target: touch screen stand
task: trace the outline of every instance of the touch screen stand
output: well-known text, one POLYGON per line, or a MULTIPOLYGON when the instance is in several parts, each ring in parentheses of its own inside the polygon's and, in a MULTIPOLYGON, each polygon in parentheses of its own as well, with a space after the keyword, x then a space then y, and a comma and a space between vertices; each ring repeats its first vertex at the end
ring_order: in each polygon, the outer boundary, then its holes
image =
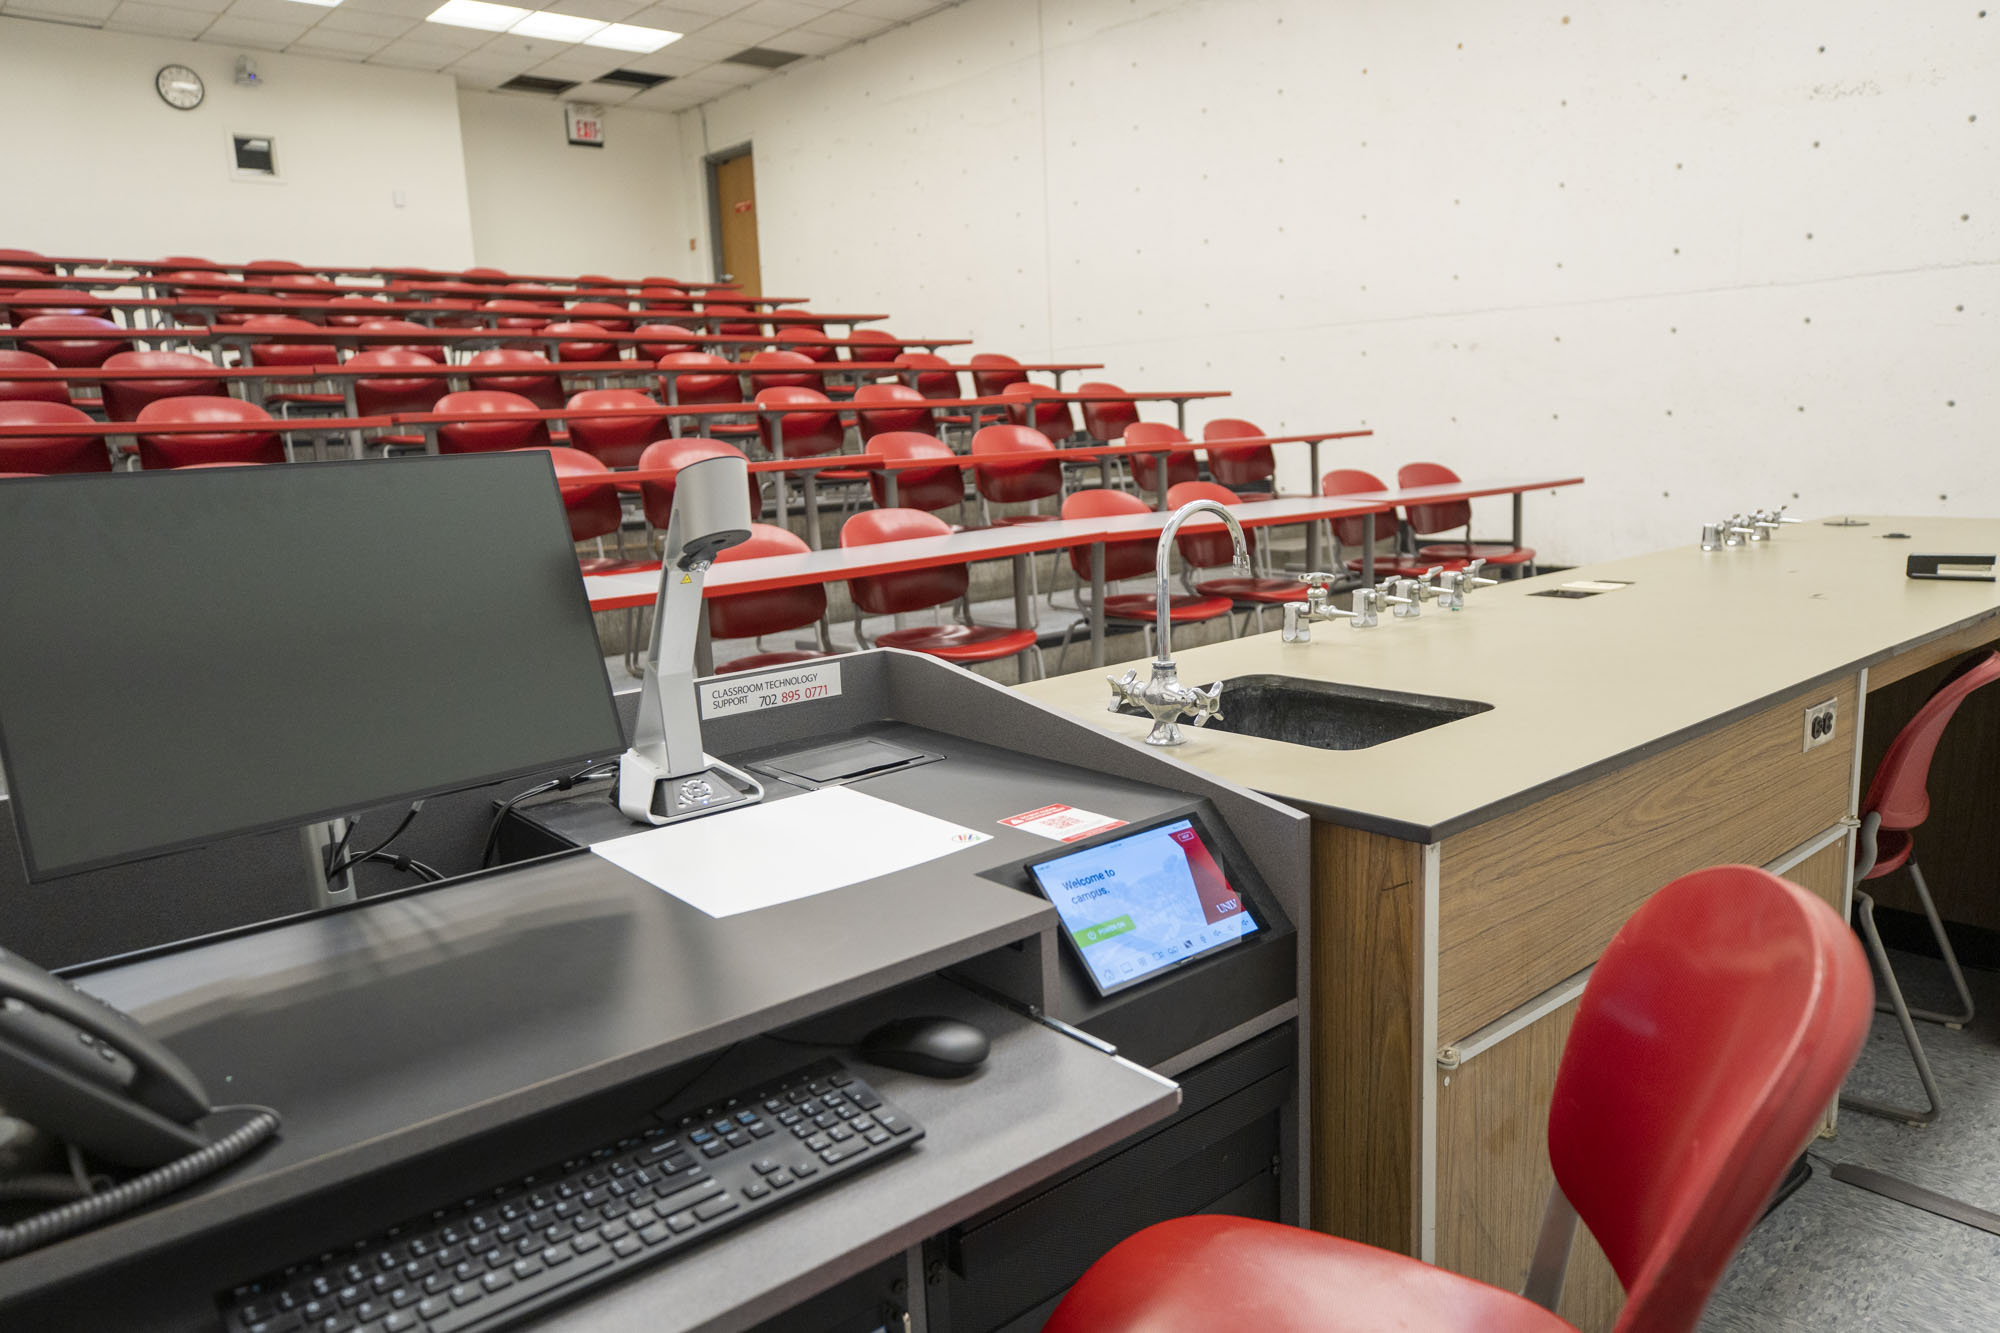
POLYGON ((762 785, 747 773, 710 757, 703 750, 695 684, 695 658, 702 617, 702 591, 708 569, 719 552, 749 537, 747 461, 739 456, 703 459, 680 469, 666 539, 654 624, 645 662, 632 746, 621 758, 615 799, 620 810, 634 822, 662 825, 756 802, 765 794, 762 785))

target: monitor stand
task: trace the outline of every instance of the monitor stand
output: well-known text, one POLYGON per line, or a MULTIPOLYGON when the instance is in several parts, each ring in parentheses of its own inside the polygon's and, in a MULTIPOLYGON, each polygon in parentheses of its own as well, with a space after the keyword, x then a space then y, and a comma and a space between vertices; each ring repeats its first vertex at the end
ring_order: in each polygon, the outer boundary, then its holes
POLYGON ((343 818, 311 824, 301 829, 302 851, 307 864, 308 882, 314 887, 309 896, 309 907, 315 910, 352 904, 357 901, 357 892, 352 869, 344 870, 330 880, 325 873, 326 857, 329 851, 342 840, 347 831, 348 821, 343 818))

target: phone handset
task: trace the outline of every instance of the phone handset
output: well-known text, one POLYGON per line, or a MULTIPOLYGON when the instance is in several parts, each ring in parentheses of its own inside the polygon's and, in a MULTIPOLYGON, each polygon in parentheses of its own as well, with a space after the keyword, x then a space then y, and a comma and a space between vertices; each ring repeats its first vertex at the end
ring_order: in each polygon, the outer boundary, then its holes
POLYGON ((191 1126, 212 1109, 208 1095, 194 1072, 131 1017, 14 954, 0 949, 0 1109, 108 1161, 132 1167, 155 1167, 208 1145, 209 1140, 191 1126))

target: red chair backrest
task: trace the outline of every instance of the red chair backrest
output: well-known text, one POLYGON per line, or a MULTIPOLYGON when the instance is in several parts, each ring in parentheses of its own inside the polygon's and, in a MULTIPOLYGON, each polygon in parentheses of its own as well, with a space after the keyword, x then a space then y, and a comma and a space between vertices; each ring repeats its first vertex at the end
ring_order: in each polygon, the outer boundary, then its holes
POLYGON ((553 409, 563 406, 565 400, 559 375, 548 358, 539 352, 516 348, 489 348, 476 353, 468 360, 469 382, 473 388, 518 394, 537 406, 553 409), (504 370, 512 373, 489 373, 494 370, 504 370))
POLYGON ((896 432, 913 432, 935 436, 937 428, 932 412, 922 394, 904 384, 869 384, 857 389, 852 399, 859 433, 865 446, 878 434, 896 432))
POLYGON ((158 371, 161 377, 141 380, 106 380, 101 382, 102 400, 109 420, 127 422, 134 421, 147 404, 167 398, 188 397, 229 397, 225 382, 214 378, 176 376, 175 372, 194 370, 214 371, 214 363, 205 357, 189 353, 165 351, 131 351, 117 353, 106 359, 104 370, 158 371))
MULTIPOLYGON (((1062 503, 1060 515, 1064 520, 1100 518, 1153 512, 1151 506, 1130 493, 1105 489, 1088 489, 1070 493, 1062 503)), ((1157 539, 1152 536, 1104 543, 1105 581, 1112 582, 1154 572, 1157 539)), ((1078 577, 1087 583, 1090 577, 1090 544, 1069 547, 1069 560, 1078 577)))
POLYGON ((635 328, 634 333, 659 340, 636 343, 640 355, 655 361, 670 354, 700 351, 699 335, 684 326, 662 323, 643 323, 635 328))
POLYGON ((975 487, 987 500, 998 503, 1028 502, 1059 494, 1062 488, 1062 474, 1055 447, 1042 432, 1020 425, 997 425, 984 427, 973 436, 968 450, 973 456, 1030 453, 1047 456, 1031 460, 1000 462, 974 467, 975 487))
POLYGON ((1628 1294, 1615 1328, 1623 1333, 1683 1333, 1694 1328, 1714 1285, 1831 1102, 1866 1037, 1875 1003, 1869 965, 1849 925, 1821 900, 1763 870, 1725 865, 1684 875, 1655 893, 1618 931, 1585 984, 1556 1079, 1547 1135, 1556 1180, 1610 1261, 1628 1294))
POLYGON ((951 364, 943 358, 934 354, 918 352, 906 352, 896 358, 894 364, 907 370, 917 370, 914 386, 923 397, 934 399, 954 399, 962 396, 958 372, 944 368, 951 364))
MULTIPOLYGON (((363 320, 357 327, 358 331, 369 332, 408 334, 425 334, 433 331, 411 321, 389 318, 363 320)), ((405 350, 415 352, 438 364, 444 364, 447 359, 445 346, 438 344, 427 344, 403 346, 388 344, 372 345, 371 350, 405 350)))
MULTIPOLYGON (((1136 403, 1130 399, 1087 401, 1081 404, 1085 431, 1097 440, 1114 442, 1122 438, 1128 428, 1140 420, 1136 403)), ((1119 386, 1106 382, 1086 382, 1077 386, 1077 393, 1094 395, 1119 394, 1124 392, 1119 386)))
MULTIPOLYGON (((1233 546, 1227 530, 1193 531, 1185 529, 1176 536, 1176 545, 1185 563, 1193 569, 1212 568, 1231 565, 1234 559, 1233 546)), ((1199 499, 1210 499, 1227 506, 1239 505, 1241 499, 1226 487, 1214 482, 1189 481, 1174 484, 1168 489, 1167 500, 1170 511, 1199 499)), ((1246 528, 1243 533, 1247 552, 1255 554, 1255 529, 1246 528)))
POLYGON ((327 326, 357 328, 365 321, 376 318, 381 302, 376 298, 354 295, 335 296, 327 304, 342 307, 342 313, 330 313, 325 316, 327 326))
POLYGON ((0 401, 0 426, 48 426, 50 434, 0 440, 0 472, 28 474, 111 472, 111 456, 103 437, 62 434, 62 427, 93 424, 86 414, 64 402, 24 401, 0 401))
POLYGON ((847 348, 848 358, 852 362, 872 364, 892 364, 902 349, 890 333, 876 329, 851 329, 847 338, 850 344, 869 344, 859 346, 851 345, 847 348))
MULTIPOLYGON (((953 602, 965 595, 970 584, 967 565, 955 564, 863 577, 847 580, 853 601, 865 613, 875 615, 900 614, 953 602)), ((856 513, 843 524, 839 543, 845 548, 950 534, 950 526, 932 514, 910 508, 881 508, 856 513)))
MULTIPOLYGON (((353 383, 357 410, 364 416, 376 416, 402 412, 430 412, 450 390, 450 380, 442 375, 398 375, 389 373, 356 378, 353 383)), ((347 369, 434 370, 438 363, 422 352, 410 349, 378 348, 357 352, 343 364, 347 369)))
MULTIPOLYGON (((666 433, 664 410, 655 414, 615 418, 567 417, 566 421, 572 446, 594 456, 610 467, 636 467, 646 446, 666 433)), ((572 394, 567 405, 570 410, 605 409, 659 409, 662 405, 648 395, 629 389, 592 389, 572 394)))
POLYGON ((723 319, 721 323, 712 326, 718 334, 729 336, 761 336, 764 326, 759 316, 747 306, 727 303, 702 306, 701 314, 707 317, 723 319))
MULTIPOLYGON (((284 367, 334 364, 338 357, 335 346, 324 343, 258 341, 249 346, 251 363, 256 366, 284 367)), ((284 315, 257 315, 244 319, 241 326, 247 333, 323 335, 325 329, 302 319, 284 315)))
POLYGON ((611 332, 628 332, 633 328, 632 312, 622 304, 610 301, 577 301, 569 307, 572 318, 591 323, 611 332))
POLYGON ((0 349, 0 401, 23 402, 31 401, 71 405, 67 382, 59 380, 11 380, 7 378, 9 370, 52 370, 57 368, 46 358, 27 351, 0 349))
MULTIPOLYGON (((934 437, 915 431, 888 431, 867 440, 867 452, 899 459, 929 459, 954 460, 936 468, 909 468, 896 470, 897 494, 896 505, 907 509, 932 511, 960 504, 964 497, 964 477, 950 449, 934 437)), ((874 502, 878 507, 889 505, 885 475, 880 471, 872 471, 869 479, 874 502)))
POLYGON ((775 418, 759 414, 759 434, 765 449, 775 457, 797 458, 818 456, 837 452, 844 446, 845 432, 838 410, 823 392, 816 389, 782 388, 761 390, 754 399, 759 407, 792 409, 775 418))
MULTIPOLYGON (((617 532, 622 522, 622 511, 616 488, 607 480, 606 485, 575 489, 563 489, 561 493, 573 541, 593 540, 617 532)), ((610 476, 610 469, 599 459, 576 449, 556 446, 541 450, 549 455, 558 478, 610 476)))
POLYGON ((298 273, 304 271, 304 266, 298 262, 279 259, 263 259, 249 262, 243 266, 246 273, 298 273))
POLYGON ((1014 400, 1006 408, 1009 423, 1018 426, 1031 426, 1053 443, 1059 443, 1075 433, 1075 423, 1069 402, 1055 399, 1036 399, 1038 387, 1025 380, 1019 380, 1000 390, 998 396, 1014 400))
MULTIPOLYGON (((1470 501, 1453 501, 1441 503, 1405 506, 1405 515, 1413 531, 1419 535, 1429 535, 1468 526, 1472 516, 1470 501)), ((1403 465, 1398 471, 1398 486, 1404 488, 1457 483, 1461 478, 1450 469, 1440 464, 1421 462, 1403 465)))
POLYGON ((752 354, 748 363, 751 369, 750 382, 753 395, 774 388, 800 388, 820 390, 823 376, 808 370, 804 373, 787 369, 801 366, 809 368, 817 364, 809 357, 799 352, 763 350, 752 354))
POLYGON ((545 419, 522 419, 516 414, 535 411, 537 405, 522 395, 506 391, 476 389, 447 394, 435 404, 436 413, 457 414, 466 419, 437 426, 439 453, 481 453, 540 447, 547 448, 551 444, 545 419))
MULTIPOLYGON (((744 593, 717 593, 706 598, 711 639, 751 638, 812 625, 825 614, 827 605, 825 584, 808 585, 744 593)), ((752 524, 750 538, 717 554, 717 563, 781 555, 807 554, 809 547, 802 539, 786 529, 759 522, 752 524)))
MULTIPOLYGON (((1123 442, 1134 445, 1158 446, 1187 443, 1185 433, 1165 423, 1135 422, 1124 429, 1123 442)), ((1199 471, 1193 450, 1173 450, 1167 454, 1167 479, 1169 487, 1198 479, 1199 471)), ((1157 489, 1158 458, 1154 455, 1134 454, 1129 459, 1135 484, 1142 490, 1153 491, 1157 489)))
POLYGON ((1027 381, 1027 376, 1015 358, 1001 354, 974 354, 968 361, 974 367, 972 374, 975 395, 983 397, 999 395, 1008 385, 1027 381))
MULTIPOLYGON (((284 312, 285 301, 272 294, 245 291, 226 295, 229 308, 216 312, 213 318, 215 325, 242 326, 254 319, 270 317, 284 312), (259 311, 271 312, 266 315, 259 311)), ((303 323, 316 324, 317 320, 291 315, 303 323)), ((211 292, 200 294, 211 298, 218 297, 220 293, 211 292)))
POLYGON ((542 302, 515 298, 495 298, 484 303, 484 309, 496 312, 495 327, 505 330, 533 331, 542 329, 552 318, 542 302))
MULTIPOLYGON (((1323 497, 1382 491, 1388 489, 1374 474, 1358 469, 1337 469, 1327 472, 1321 479, 1320 492, 1323 497)), ((1336 541, 1344 547, 1359 547, 1371 540, 1369 519, 1365 516, 1334 519, 1333 526, 1336 541)), ((1373 516, 1372 531, 1374 541, 1395 539, 1399 528, 1393 511, 1387 511, 1373 516)))
POLYGON ((215 262, 204 258, 187 256, 168 256, 158 261, 160 265, 176 269, 217 271, 220 267, 215 262))
POLYGON ((190 269, 156 273, 152 280, 155 285, 165 287, 170 295, 214 296, 223 291, 240 286, 242 280, 235 276, 213 271, 190 269))
POLYGON ((111 308, 101 299, 86 291, 56 288, 29 288, 18 291, 4 303, 11 309, 14 322, 40 315, 89 315, 109 318, 111 308))
POLYGON ((111 354, 132 350, 132 342, 114 322, 94 316, 74 315, 51 315, 22 319, 16 326, 17 342, 21 349, 39 355, 62 368, 92 368, 100 366, 111 354))
MULTIPOLYGON (((655 441, 646 448, 639 461, 640 470, 660 470, 677 473, 679 469, 702 459, 742 455, 742 451, 732 444, 711 438, 685 437, 655 441)), ((641 483, 642 502, 647 520, 663 534, 669 525, 677 482, 671 478, 663 481, 648 480, 641 483)), ((752 473, 748 482, 752 515, 759 512, 763 503, 756 474, 752 473)))
POLYGON ((214 430, 179 434, 151 434, 136 431, 140 467, 151 470, 197 464, 230 463, 280 463, 286 461, 283 443, 263 407, 228 397, 187 397, 162 399, 145 405, 136 416, 137 425, 197 423, 212 425, 214 430))
POLYGON ((1920 826, 1928 817, 1930 805, 1927 790, 1928 773, 1937 745, 1957 709, 1971 693, 2000 678, 2000 652, 1988 652, 1962 661, 1895 737, 1876 770, 1860 812, 1879 814, 1884 829, 1909 830, 1920 826))
MULTIPOLYGON (((1209 449, 1209 466, 1212 479, 1225 486, 1243 486, 1274 477, 1275 459, 1271 445, 1260 445, 1239 448, 1209 449)), ((1205 423, 1202 439, 1206 443, 1236 438, 1253 438, 1265 434, 1256 425, 1244 419, 1218 418, 1205 423)))
POLYGON ((830 345, 831 339, 822 329, 808 326, 783 326, 774 331, 774 339, 784 345, 786 349, 798 352, 816 362, 827 362, 837 360, 836 349, 830 345))
POLYGON ((481 283, 505 282, 509 276, 505 271, 497 268, 480 266, 463 270, 459 276, 468 282, 481 283))
POLYGON ((565 362, 589 362, 615 359, 617 352, 616 344, 600 339, 610 330, 594 322, 570 321, 558 321, 547 325, 541 332, 558 336, 576 336, 579 341, 567 341, 557 345, 557 360, 565 362), (589 340, 594 336, 600 340, 589 340))
POLYGON ((9 248, 0 250, 0 264, 22 267, 41 273, 52 274, 56 271, 54 263, 41 254, 30 250, 9 248))
POLYGON ((661 357, 656 364, 659 369, 679 369, 709 370, 714 373, 677 374, 659 379, 662 400, 691 406, 734 404, 744 400, 736 363, 707 352, 674 352, 661 357))
POLYGON ((314 274, 282 272, 264 275, 261 281, 271 287, 307 294, 322 295, 338 291, 338 284, 314 274))

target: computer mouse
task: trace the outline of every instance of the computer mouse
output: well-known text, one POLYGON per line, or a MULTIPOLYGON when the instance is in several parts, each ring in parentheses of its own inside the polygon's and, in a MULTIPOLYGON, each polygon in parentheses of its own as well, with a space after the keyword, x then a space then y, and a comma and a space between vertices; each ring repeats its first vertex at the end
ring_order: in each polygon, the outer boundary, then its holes
POLYGON ((913 1016, 892 1020, 870 1031, 855 1048, 858 1056, 875 1064, 935 1078, 958 1078, 970 1075, 982 1065, 990 1051, 990 1040, 980 1028, 956 1019, 933 1016, 913 1016))

